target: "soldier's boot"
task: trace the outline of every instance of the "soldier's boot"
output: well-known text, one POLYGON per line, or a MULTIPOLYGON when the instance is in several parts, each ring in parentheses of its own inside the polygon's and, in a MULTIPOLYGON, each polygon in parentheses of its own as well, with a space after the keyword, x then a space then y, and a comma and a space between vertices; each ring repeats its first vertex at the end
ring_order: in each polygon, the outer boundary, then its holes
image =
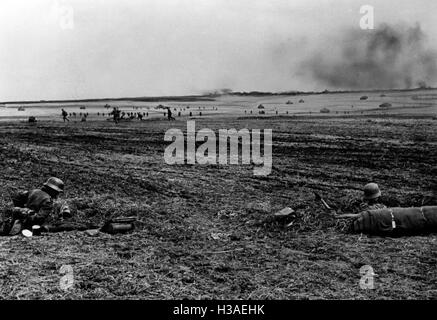
POLYGON ((20 220, 15 220, 9 233, 10 236, 12 236, 16 235, 20 233, 22 229, 22 224, 20 220))

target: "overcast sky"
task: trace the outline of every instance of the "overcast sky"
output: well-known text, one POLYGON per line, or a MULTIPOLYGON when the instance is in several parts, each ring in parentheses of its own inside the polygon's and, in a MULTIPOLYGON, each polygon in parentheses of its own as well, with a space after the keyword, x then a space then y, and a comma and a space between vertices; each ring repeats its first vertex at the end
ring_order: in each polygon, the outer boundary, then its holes
POLYGON ((257 90, 266 91, 322 89, 320 85, 303 76, 297 71, 301 62, 316 48, 329 50, 331 40, 348 28, 359 28, 360 6, 368 4, 375 7, 375 23, 406 23, 412 25, 419 22, 430 43, 437 43, 437 0, 375 0, 371 1, 341 0, 155 0, 58 0, 0 0, 0 101, 14 100, 65 99, 195 94, 224 87, 244 91, 257 90), (73 25, 68 19, 68 7, 73 8, 73 25))

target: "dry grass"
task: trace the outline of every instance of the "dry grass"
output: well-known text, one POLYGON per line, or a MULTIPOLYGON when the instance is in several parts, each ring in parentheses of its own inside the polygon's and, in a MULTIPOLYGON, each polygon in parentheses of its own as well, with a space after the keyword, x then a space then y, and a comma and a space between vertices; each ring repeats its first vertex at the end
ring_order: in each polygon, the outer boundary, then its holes
POLYGON ((5 166, 0 176, 1 208, 8 205, 7 195, 10 190, 38 186, 48 175, 63 177, 67 185, 66 197, 73 207, 77 220, 101 223, 107 218, 135 214, 140 221, 135 233, 113 236, 100 233, 95 238, 83 232, 67 232, 26 239, 19 236, 0 238, 0 299, 179 299, 186 298, 251 299, 376 299, 437 298, 436 236, 387 239, 348 234, 345 225, 331 218, 313 199, 313 191, 318 190, 332 203, 340 207, 345 199, 358 194, 361 186, 370 180, 376 181, 382 186, 387 202, 393 205, 419 205, 425 195, 435 202, 436 122, 427 120, 387 119, 307 119, 217 119, 198 120, 200 128, 272 128, 274 133, 274 168, 269 177, 254 177, 250 166, 170 166, 163 163, 164 131, 172 125, 184 129, 185 122, 146 121, 142 123, 124 123, 116 127, 109 123, 63 124, 48 122, 35 125, 2 123, 0 127, 0 160, 5 166), (297 216, 291 229, 269 218, 271 214, 287 206, 295 208, 297 216), (374 290, 363 290, 359 288, 360 266, 370 264, 377 275, 374 290), (73 266, 75 281, 73 289, 62 291, 59 286, 61 265, 73 266), (426 141, 417 141, 416 136, 426 137, 426 141))

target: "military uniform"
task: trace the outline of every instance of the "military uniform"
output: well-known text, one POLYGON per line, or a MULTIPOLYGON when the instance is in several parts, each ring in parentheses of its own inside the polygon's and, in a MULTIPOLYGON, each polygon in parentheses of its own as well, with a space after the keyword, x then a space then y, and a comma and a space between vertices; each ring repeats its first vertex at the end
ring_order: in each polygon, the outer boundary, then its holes
POLYGON ((12 200, 15 208, 4 213, 4 217, 0 223, 0 234, 4 234, 15 235, 23 229, 29 229, 34 225, 43 225, 53 218, 66 217, 70 216, 71 212, 67 204, 62 201, 55 200, 46 192, 40 189, 33 189, 33 190, 21 192, 13 196, 12 200))

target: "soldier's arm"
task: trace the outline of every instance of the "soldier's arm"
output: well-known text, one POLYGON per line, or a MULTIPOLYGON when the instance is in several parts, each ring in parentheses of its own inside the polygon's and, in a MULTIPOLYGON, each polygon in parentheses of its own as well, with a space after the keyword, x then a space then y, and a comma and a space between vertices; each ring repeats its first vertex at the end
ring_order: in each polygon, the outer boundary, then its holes
POLYGON ((338 213, 336 209, 330 208, 330 211, 334 218, 338 219, 347 218, 356 218, 360 216, 360 213, 338 213))
POLYGON ((334 217, 339 219, 342 218, 356 218, 360 216, 362 214, 360 213, 356 213, 340 214, 336 214, 335 212, 334 217))
POLYGON ((58 200, 54 202, 54 214, 58 215, 59 217, 66 218, 70 218, 72 217, 71 210, 67 202, 63 200, 58 200))
POLYGON ((44 223, 45 221, 53 211, 54 209, 53 200, 46 199, 42 204, 39 211, 27 217, 26 222, 27 223, 34 225, 39 225, 44 223))
POLYGON ((345 206, 341 209, 343 209, 341 213, 334 212, 334 217, 339 219, 346 218, 355 218, 359 217, 362 210, 358 209, 359 205, 359 201, 356 199, 352 198, 347 201, 345 206), (346 211, 346 213, 342 212, 346 211), (352 212, 354 213, 349 213, 352 212))

